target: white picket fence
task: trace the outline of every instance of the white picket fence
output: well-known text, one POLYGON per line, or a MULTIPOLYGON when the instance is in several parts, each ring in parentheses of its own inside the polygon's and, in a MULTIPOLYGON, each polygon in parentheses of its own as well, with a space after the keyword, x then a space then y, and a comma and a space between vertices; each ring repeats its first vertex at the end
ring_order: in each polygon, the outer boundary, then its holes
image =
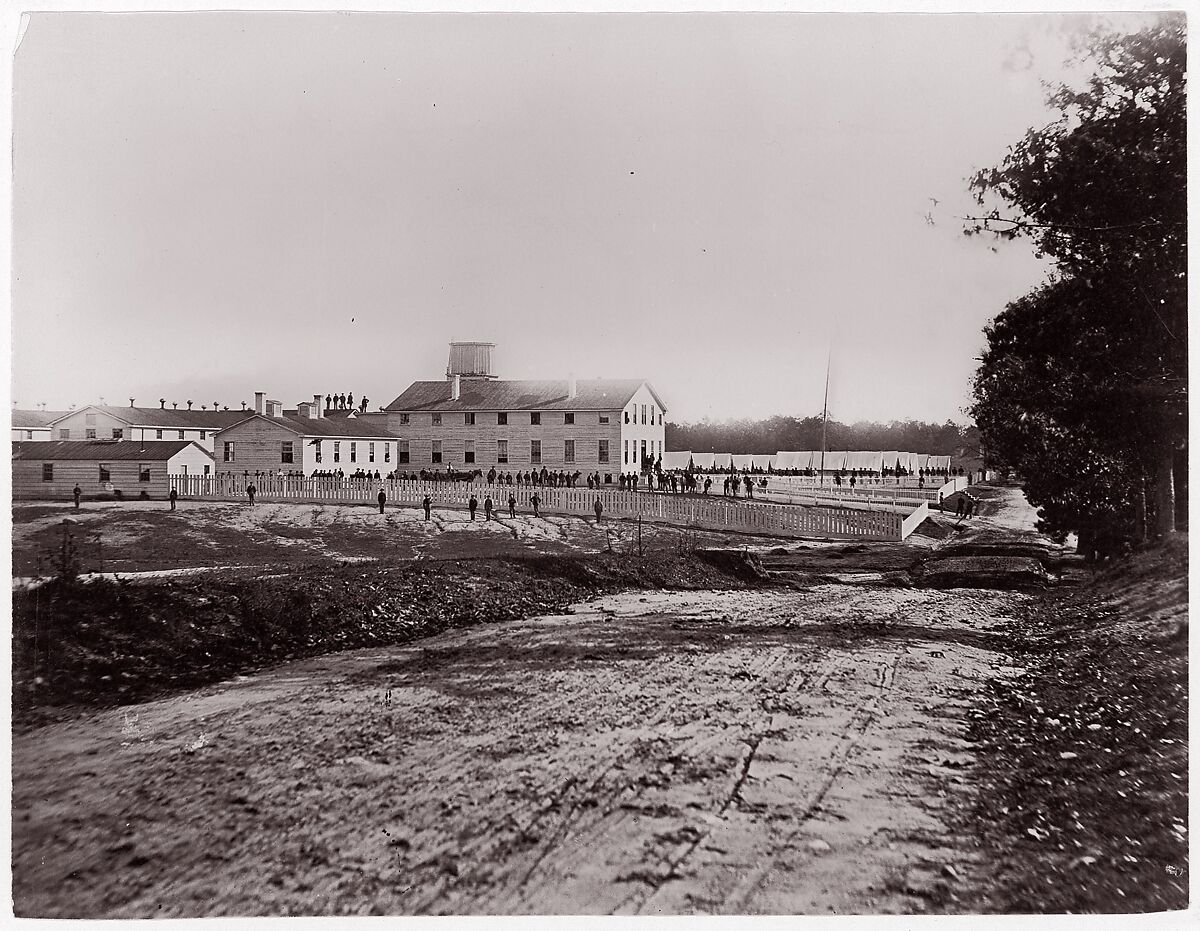
POLYGON ((248 483, 256 487, 256 501, 308 503, 374 503, 381 489, 390 504, 417 508, 428 495, 435 507, 466 508, 473 494, 482 513, 485 496, 491 495, 495 509, 503 516, 508 513, 508 496, 512 494, 521 513, 530 513, 534 494, 538 495, 541 512, 593 516, 595 502, 599 499, 606 517, 635 518, 699 529, 722 530, 809 539, 901 541, 920 521, 911 524, 912 514, 834 506, 808 507, 720 497, 559 487, 492 485, 481 482, 441 482, 260 476, 221 475, 172 475, 169 482, 181 499, 246 500, 248 483))

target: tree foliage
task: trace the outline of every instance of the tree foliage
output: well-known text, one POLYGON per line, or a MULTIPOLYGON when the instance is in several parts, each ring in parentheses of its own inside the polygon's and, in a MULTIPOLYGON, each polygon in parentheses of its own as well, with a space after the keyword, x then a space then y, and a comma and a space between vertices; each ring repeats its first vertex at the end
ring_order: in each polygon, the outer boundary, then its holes
POLYGON ((1162 530, 1173 527, 1172 464, 1186 441, 1186 47, 1183 16, 1166 15, 1153 26, 1133 35, 1093 34, 1087 47, 1096 69, 1083 88, 1057 87, 1049 99, 1061 114, 1051 125, 1031 131, 1011 148, 999 166, 976 173, 971 185, 985 214, 968 220, 967 233, 1028 238, 1058 266, 1052 281, 1009 306, 986 328, 987 345, 974 383, 974 414, 991 457, 1023 474, 1029 500, 1040 508, 1044 529, 1061 536, 1068 533, 1139 536, 1147 512, 1162 530))

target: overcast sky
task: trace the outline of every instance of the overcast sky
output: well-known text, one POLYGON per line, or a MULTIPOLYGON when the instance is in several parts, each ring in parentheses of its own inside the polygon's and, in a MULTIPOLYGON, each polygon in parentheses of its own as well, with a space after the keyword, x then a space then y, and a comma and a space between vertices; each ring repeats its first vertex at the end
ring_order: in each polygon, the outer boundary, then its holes
POLYGON ((287 403, 343 390, 387 404, 412 381, 443 376, 449 340, 491 340, 502 378, 647 377, 679 420, 820 413, 827 352, 832 348, 831 416, 841 419, 961 419, 985 322, 1046 274, 1026 246, 963 238, 956 216, 972 209, 965 178, 997 162, 1027 128, 1048 122, 1042 81, 1061 79, 1070 35, 1092 20, 1072 15, 592 15, 202 14, 36 14, 15 56, 13 398, 20 406, 173 401, 239 406, 259 389, 287 403))

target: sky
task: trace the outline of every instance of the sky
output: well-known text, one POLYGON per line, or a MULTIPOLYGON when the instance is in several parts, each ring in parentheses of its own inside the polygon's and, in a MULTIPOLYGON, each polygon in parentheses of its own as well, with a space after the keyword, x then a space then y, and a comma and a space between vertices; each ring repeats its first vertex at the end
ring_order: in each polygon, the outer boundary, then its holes
POLYGON ((476 15, 235 13, 101 14, 34 13, 14 58, 12 397, 18 407, 175 402, 238 407, 259 389, 290 406, 317 393, 351 392, 377 409, 415 380, 443 378, 450 340, 492 340, 496 372, 504 378, 648 378, 676 421, 819 414, 830 359, 830 416, 840 420, 962 420, 986 321, 1045 278, 1047 267, 1026 245, 963 237, 961 217, 975 209, 966 180, 977 169, 997 164, 1027 129, 1050 122, 1043 82, 1062 80, 1070 41, 1095 17, 1074 15, 476 15))

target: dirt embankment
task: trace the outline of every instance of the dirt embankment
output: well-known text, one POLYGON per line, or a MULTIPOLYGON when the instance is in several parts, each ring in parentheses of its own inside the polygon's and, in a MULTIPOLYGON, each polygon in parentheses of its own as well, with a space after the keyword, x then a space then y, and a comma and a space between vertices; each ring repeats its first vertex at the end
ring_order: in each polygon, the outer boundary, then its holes
POLYGON ((987 868, 982 897, 988 911, 1031 913, 1117 913, 1182 909, 1188 905, 1187 744, 1187 541, 1182 538, 1118 564, 1084 583, 1028 602, 1019 619, 1020 633, 1006 647, 1023 674, 994 681, 973 710, 970 737, 980 748, 978 801, 963 821, 982 837, 987 868))
POLYGON ((653 559, 631 560, 614 555, 556 556, 409 563, 391 567, 315 567, 256 578, 233 572, 133 583, 100 579, 85 583, 56 582, 14 593, 14 720, 22 726, 51 720, 79 707, 140 701, 169 690, 195 687, 273 663, 356 647, 404 643, 452 628, 558 612, 574 603, 628 588, 728 588, 762 584, 763 578, 752 555, 724 552, 694 554, 658 552, 653 559))

